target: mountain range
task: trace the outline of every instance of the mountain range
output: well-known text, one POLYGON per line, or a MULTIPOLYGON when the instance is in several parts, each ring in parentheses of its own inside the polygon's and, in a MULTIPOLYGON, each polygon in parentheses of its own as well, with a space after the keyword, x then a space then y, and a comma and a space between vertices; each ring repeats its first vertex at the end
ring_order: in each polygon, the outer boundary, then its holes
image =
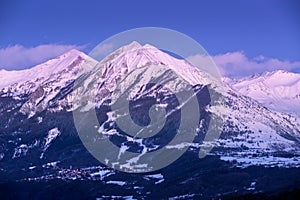
MULTIPOLYGON (((121 198, 125 199, 144 198, 201 198, 208 199, 220 197, 233 197, 241 195, 264 194, 271 195, 299 188, 300 146, 300 120, 299 116, 300 74, 282 71, 268 72, 264 74, 238 79, 223 78, 222 90, 220 84, 215 78, 184 61, 173 57, 150 45, 144 45, 134 42, 113 52, 100 62, 77 50, 72 50, 56 58, 29 69, 17 71, 0 70, 0 182, 2 186, 2 197, 11 198, 12 188, 25 186, 28 190, 23 189, 21 194, 32 197, 28 187, 35 191, 40 191, 36 196, 45 198, 51 191, 54 196, 57 183, 66 191, 71 192, 70 185, 78 185, 82 189, 84 198, 121 198), (182 157, 166 168, 143 174, 129 174, 117 171, 100 163, 84 147, 78 135, 73 119, 73 112, 86 113, 95 108, 100 126, 97 130, 107 135, 122 151, 145 152, 156 150, 165 145, 170 149, 189 149, 182 157), (120 95, 129 89, 117 86, 122 80, 132 82, 129 100, 133 113, 131 117, 134 122, 142 126, 149 125, 149 108, 154 104, 158 104, 171 114, 159 136, 142 140, 129 138, 117 125, 118 116, 111 108, 120 95), (194 140, 190 142, 183 142, 172 146, 167 144, 177 127, 173 123, 177 122, 180 113, 173 109, 183 106, 166 89, 148 84, 154 82, 158 85, 166 85, 179 91, 185 89, 180 82, 172 81, 175 74, 191 85, 196 92, 201 116, 194 140), (223 125, 219 137, 208 140, 204 139, 213 119, 221 119, 223 125), (83 96, 77 99, 76 90, 83 91, 85 86, 94 83, 95 103, 88 100, 88 91, 82 92, 83 96), (208 148, 206 158, 199 159, 198 152, 212 145, 213 149, 208 148), (209 96, 222 96, 222 102, 213 102, 209 96), (167 71, 155 70, 151 65, 162 65, 167 71), (48 186, 49 190, 42 190, 41 186, 48 186), (87 76, 97 78, 92 81, 87 76), (159 192, 163 188, 164 193, 159 192)), ((64 193, 67 199, 74 194, 64 193)))

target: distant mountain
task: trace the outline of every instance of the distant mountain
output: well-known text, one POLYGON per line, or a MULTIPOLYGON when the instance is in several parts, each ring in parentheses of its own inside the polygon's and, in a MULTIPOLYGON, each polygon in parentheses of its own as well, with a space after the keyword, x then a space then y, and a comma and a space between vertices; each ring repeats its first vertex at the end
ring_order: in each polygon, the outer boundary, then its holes
POLYGON ((60 105, 69 106, 66 98, 62 98, 65 94, 68 86, 72 83, 81 72, 79 67, 84 63, 85 67, 91 68, 98 63, 93 59, 78 50, 71 50, 65 54, 29 69, 16 71, 12 71, 0 70, 0 97, 10 97, 16 100, 20 100, 25 101, 20 108, 20 112, 27 114, 31 117, 37 112, 40 112, 51 107, 54 102, 60 105))
POLYGON ((296 73, 289 72, 281 70, 277 70, 279 71, 267 72, 261 75, 256 75, 235 80, 231 79, 226 79, 226 82, 242 94, 250 97, 256 100, 265 106, 273 110, 289 113, 293 113, 300 116, 300 74, 296 73))
MULTIPOLYGON (((28 184, 37 181, 50 185, 54 192, 57 181, 63 185, 66 192, 71 190, 64 181, 84 181, 91 185, 91 197, 87 193, 85 198, 96 197, 110 198, 118 193, 119 197, 150 198, 178 197, 182 196, 200 198, 203 194, 206 199, 232 194, 248 194, 253 191, 262 192, 286 191, 288 187, 300 188, 299 182, 300 178, 297 172, 300 165, 300 119, 295 116, 270 109, 255 96, 251 98, 253 88, 259 88, 262 98, 266 93, 275 98, 275 91, 280 91, 281 97, 298 98, 297 93, 298 78, 297 74, 281 72, 266 75, 262 77, 250 78, 236 81, 227 79, 227 84, 221 86, 217 79, 186 62, 175 58, 150 45, 142 45, 134 42, 115 51, 99 62, 81 52, 74 50, 30 69, 19 71, 0 70, 0 182, 6 187, 10 184, 28 184), (85 149, 78 135, 73 119, 73 112, 83 113, 82 122, 86 123, 84 115, 95 108, 99 123, 88 122, 94 130, 104 133, 120 149, 119 156, 125 151, 138 152, 142 154, 159 149, 163 146, 175 149, 189 148, 186 154, 168 167, 155 172, 139 175, 119 172, 100 163, 85 149), (129 107, 131 120, 142 127, 151 124, 149 109, 154 103, 165 109, 169 117, 160 131, 157 137, 137 138, 129 137, 116 122, 123 115, 118 115, 111 109, 119 97, 130 90, 129 107), (184 81, 191 85, 199 104, 200 118, 194 141, 187 143, 183 142, 175 145, 167 145, 178 128, 177 123, 181 121, 179 108, 185 106, 186 102, 180 103, 171 92, 162 86, 167 86, 177 92, 183 92, 187 87, 173 77, 178 76, 184 81), (204 140, 212 119, 220 119, 224 122, 219 140, 204 140), (203 159, 199 159, 198 151, 213 144, 215 148, 203 159), (118 85, 123 81, 132 83, 129 89, 118 85), (221 96, 223 101, 212 102, 212 96, 221 96), (151 65, 159 65, 167 69, 164 71, 154 69, 151 65), (92 102, 88 97, 92 91, 95 97, 92 102), (95 90, 85 90, 84 86, 90 86, 95 90), (268 181, 272 182, 275 186, 265 186, 268 181), (78 99, 76 91, 81 91, 82 95, 78 99), (216 183, 221 184, 219 188, 215 188, 216 183), (285 83, 286 90, 282 88, 285 83)), ((194 121, 192 114, 188 120, 194 121)), ((39 189, 43 184, 34 186, 39 189)), ((91 129, 85 129, 88 135, 91 129)))

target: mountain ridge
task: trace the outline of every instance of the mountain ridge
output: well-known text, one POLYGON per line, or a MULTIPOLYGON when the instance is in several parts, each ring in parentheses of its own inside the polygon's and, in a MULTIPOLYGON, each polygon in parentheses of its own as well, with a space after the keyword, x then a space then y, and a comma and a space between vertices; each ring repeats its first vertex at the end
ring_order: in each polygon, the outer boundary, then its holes
POLYGON ((250 76, 239 79, 234 80, 230 79, 225 80, 231 87, 243 95, 249 96, 270 109, 283 112, 296 114, 296 115, 300 116, 300 74, 286 71, 282 70, 278 70, 271 72, 266 72, 260 75, 253 77, 250 76))
MULTIPOLYGON (((64 193, 60 197, 74 198, 74 187, 79 188, 80 197, 109 199, 113 198, 136 199, 150 198, 159 199, 166 197, 199 198, 209 199, 222 197, 229 194, 238 195, 257 193, 277 193, 299 187, 300 147, 300 119, 291 115, 269 109, 250 97, 243 95, 227 85, 221 90, 213 86, 214 80, 198 70, 179 70, 184 64, 187 69, 191 69, 188 63, 171 58, 158 50, 133 44, 129 51, 124 47, 111 54, 104 61, 78 59, 78 52, 71 52, 74 56, 57 59, 57 63, 65 63, 60 66, 51 66, 58 71, 45 71, 40 73, 39 79, 26 80, 0 89, 0 193, 7 194, 6 188, 10 188, 10 194, 15 194, 15 187, 20 191, 20 198, 24 198, 24 194, 48 198, 56 198, 58 189, 64 193), (76 112, 80 113, 79 123, 84 125, 82 129, 85 137, 95 132, 97 139, 100 134, 118 148, 115 165, 121 165, 120 160, 126 152, 139 154, 128 161, 125 167, 132 165, 149 152, 159 150, 162 145, 168 150, 177 151, 186 150, 180 158, 166 167, 159 170, 140 174, 120 172, 112 166, 98 162, 86 148, 77 128, 74 116, 76 112), (129 119, 125 124, 125 128, 134 123, 151 129, 151 106, 166 110, 166 119, 160 132, 151 137, 143 138, 132 137, 116 122, 122 116, 112 109, 115 104, 111 97, 119 92, 115 90, 132 92, 128 99, 129 119), (177 143, 170 143, 180 124, 181 117, 188 122, 193 119, 192 112, 198 109, 191 109, 187 116, 181 116, 181 107, 187 103, 181 103, 172 92, 187 89, 179 84, 167 85, 172 91, 166 90, 163 86, 181 73, 187 83, 192 84, 192 91, 198 102, 200 116, 199 125, 196 130, 183 132, 194 134, 194 140, 186 142, 185 137, 177 143), (220 138, 205 140, 211 123, 215 118, 223 118, 220 138), (80 90, 91 83, 92 88, 91 107, 84 107, 90 102, 83 96, 78 97, 83 104, 73 105, 77 89, 80 90), (137 90, 119 90, 127 80, 136 82, 124 86, 139 86, 137 90), (211 99, 214 95, 223 97, 222 102, 212 103, 211 99), (208 150, 206 157, 199 159, 199 151, 208 150), (89 115, 94 110, 98 120, 89 120, 89 115), (163 66, 164 71, 151 67, 153 66, 163 66), (172 70, 178 68, 177 73, 172 70), (95 77, 94 81, 88 80, 95 77)), ((111 150, 104 149, 101 153, 110 159, 111 150)))
MULTIPOLYGON (((247 155, 249 160, 257 163, 253 154, 255 152, 262 155, 266 154, 273 154, 281 145, 281 150, 295 155, 297 160, 297 156, 300 151, 300 119, 290 115, 283 113, 272 111, 251 98, 246 96, 241 95, 225 85, 224 90, 218 91, 217 84, 213 87, 214 79, 195 68, 185 61, 176 59, 165 53, 149 45, 143 46, 133 43, 128 46, 122 47, 106 57, 103 61, 99 62, 92 59, 79 59, 80 62, 74 62, 82 55, 76 51, 72 51, 67 54, 72 56, 70 60, 65 54, 55 60, 50 62, 62 63, 57 71, 50 73, 41 73, 43 76, 38 80, 34 79, 31 81, 19 83, 3 88, 0 92, 0 100, 6 102, 8 98, 17 103, 11 104, 2 103, 1 112, 3 119, 3 127, 8 126, 14 122, 14 116, 21 114, 22 118, 26 118, 38 121, 44 121, 40 114, 47 113, 53 115, 56 113, 65 112, 69 113, 79 108, 74 99, 73 86, 78 77, 84 77, 86 72, 87 74, 96 77, 96 82, 82 82, 85 84, 92 83, 97 87, 96 102, 99 102, 98 106, 100 109, 105 100, 110 100, 111 96, 120 80, 127 76, 131 71, 142 71, 148 75, 137 80, 143 80, 145 84, 152 79, 153 72, 149 71, 147 66, 153 65, 160 65, 167 66, 170 71, 174 70, 176 74, 180 74, 189 83, 193 85, 199 85, 211 87, 210 90, 220 94, 224 96, 224 102, 217 105, 208 105, 204 111, 209 114, 220 117, 225 121, 221 138, 215 143, 216 147, 221 148, 223 151, 216 151, 215 154, 221 155, 221 159, 229 160, 231 159, 241 161, 237 164, 242 166, 245 164, 242 159, 247 155), (242 146, 248 148, 241 154, 237 153, 242 146), (224 148, 233 150, 228 155, 223 153, 224 148), (237 155, 232 155, 233 151, 237 155)), ((91 101, 89 106, 82 110, 84 112, 91 109, 96 105, 91 101)), ((268 159, 261 159, 260 165, 268 165, 270 164, 268 159)), ((137 89, 132 96, 135 97, 142 96, 137 89)), ((48 67, 47 62, 37 66, 48 67)), ((113 120, 108 117, 107 122, 109 125, 113 120)), ((112 127, 108 126, 108 132, 115 129, 112 127)), ((151 95, 151 92, 145 91, 143 94, 151 95)), ((278 163, 282 163, 282 158, 278 157, 278 163)), ((155 74, 161 76, 160 80, 164 80, 162 74, 155 74)), ((87 99, 84 96, 79 99, 87 99)), ((293 167, 296 163, 290 163, 293 167)), ((199 146, 199 144, 193 144, 192 145, 199 146)), ((136 101, 139 99, 130 99, 136 101)), ((112 113, 106 115, 111 116, 112 113)))

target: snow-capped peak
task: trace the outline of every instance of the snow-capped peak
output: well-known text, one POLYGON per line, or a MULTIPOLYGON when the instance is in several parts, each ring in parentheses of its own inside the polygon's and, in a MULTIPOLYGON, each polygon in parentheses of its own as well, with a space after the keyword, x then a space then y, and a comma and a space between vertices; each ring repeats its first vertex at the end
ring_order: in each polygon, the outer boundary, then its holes
MULTIPOLYGON (((64 95, 64 91, 61 94, 61 90, 66 90, 66 88, 71 88, 71 84, 82 71, 81 66, 85 68, 91 68, 97 64, 97 61, 96 61, 78 50, 72 50, 58 57, 41 64, 29 69, 14 71, 0 71, 0 97, 11 97, 15 99, 21 99, 24 97, 25 102, 22 106, 20 110, 23 113, 33 116, 37 111, 41 111, 49 107, 54 102, 50 102, 55 98, 58 98, 59 95, 64 95)), ((67 99, 62 99, 57 109, 61 109, 61 105, 69 106, 70 104, 67 99)))
POLYGON ((244 95, 248 96, 258 101, 267 107, 275 110, 280 111, 300 114, 300 74, 281 70, 271 72, 267 72, 259 76, 242 78, 242 79, 231 81, 227 79, 225 81, 229 84, 235 89, 244 95))
POLYGON ((117 77, 121 77, 133 70, 144 66, 155 65, 162 65, 167 67, 174 71, 178 76, 180 76, 192 85, 201 84, 207 85, 216 80, 208 74, 198 68, 183 60, 175 58, 164 52, 149 44, 141 45, 137 42, 133 42, 128 45, 122 47, 118 49, 109 55, 98 64, 101 65, 103 81, 111 83, 118 79, 117 77))
POLYGON ((87 55, 80 51, 76 49, 72 49, 70 50, 62 55, 62 56, 75 55, 86 57, 87 57, 87 55))
POLYGON ((38 79, 42 79, 46 80, 47 79, 53 74, 59 73, 59 72, 64 70, 69 71, 73 70, 71 68, 77 65, 81 62, 85 60, 89 60, 92 61, 92 59, 88 56, 81 52, 77 50, 73 49, 62 55, 56 58, 50 60, 46 62, 33 67, 29 69, 12 71, 2 70, 0 72, 0 90, 6 87, 8 87, 14 84, 20 84, 24 83, 28 81, 33 81, 38 79))
MULTIPOLYGON (((76 95, 76 88, 80 93, 85 85, 89 86, 87 76, 80 76, 80 85, 76 84, 77 77, 86 71, 80 68, 88 68, 87 74, 92 76, 94 72, 101 74, 95 78, 102 84, 93 84, 97 89, 98 94, 93 93, 91 104, 93 109, 98 96, 101 101, 113 93, 117 82, 133 70, 138 73, 137 79, 130 79, 143 84, 150 83, 149 79, 150 75, 157 75, 147 68, 150 65, 162 65, 172 70, 192 85, 201 84, 214 84, 214 79, 207 74, 183 60, 176 59, 154 47, 150 45, 141 45, 135 42, 122 47, 109 55, 99 63, 86 55, 76 50, 72 50, 54 59, 27 70, 17 71, 0 71, 0 97, 2 121, 4 133, 11 131, 19 139, 19 134, 24 132, 26 137, 32 132, 33 136, 29 138, 36 138, 37 133, 35 128, 28 132, 28 128, 35 124, 31 121, 24 120, 25 124, 19 123, 19 112, 24 113, 39 123, 38 127, 51 127, 47 137, 43 139, 43 154, 52 142, 66 131, 70 131, 68 124, 74 124, 70 115, 64 113, 60 114, 61 110, 68 111, 77 110, 74 99, 81 98, 79 103, 83 102, 84 108, 89 109, 89 99, 81 95, 76 95), (46 110, 52 113, 45 112, 45 118, 39 115, 46 110), (61 127, 62 129, 52 127, 56 123, 61 127), (59 118, 55 118, 58 111, 59 118)), ((251 99, 231 90, 226 90, 224 97, 225 103, 220 102, 216 105, 211 104, 203 107, 203 112, 208 113, 200 122, 199 132, 205 129, 206 123, 216 126, 211 119, 224 118, 223 135, 216 143, 217 147, 213 155, 219 155, 220 159, 229 161, 234 160, 239 163, 246 162, 246 166, 260 164, 274 166, 289 166, 289 163, 285 164, 286 158, 281 159, 280 155, 297 155, 297 160, 293 160, 292 165, 299 166, 299 141, 300 136, 299 119, 283 113, 270 111, 251 99), (228 115, 223 115, 223 109, 228 115), (281 154, 285 151, 289 154, 281 154)), ((278 97, 288 91, 287 97, 291 97, 291 94, 299 94, 299 75, 280 71, 272 73, 267 73, 262 76, 250 77, 233 82, 235 87, 241 92, 259 100, 270 99, 277 103, 278 97)), ((98 130, 105 131, 111 135, 117 133, 115 121, 119 116, 105 108, 99 112, 107 117, 107 121, 103 122, 98 130)), ((38 145, 34 142, 24 145, 23 138, 15 143, 7 143, 8 148, 13 145, 17 146, 15 152, 21 152, 38 145)), ((291 106, 291 98, 279 104, 291 106)), ((165 77, 159 71, 160 78, 166 83, 165 77)), ((177 81, 172 86, 182 87, 177 81)), ((74 134, 65 134, 68 140, 74 134)), ((204 141, 203 145, 212 146, 209 142, 204 141)), ((300 95, 295 97, 295 102, 299 102, 300 95)), ((200 147, 198 143, 193 143, 194 147, 200 147)), ((9 136, 8 142, 12 136, 5 134, 3 136, 9 136)), ((178 144, 179 148, 187 144, 178 144)), ((144 144, 140 143, 141 147, 145 148, 144 144)), ((0 160, 3 158, 4 154, 2 154, 0 160)), ((216 96, 215 93, 209 93, 216 96)), ((77 109, 83 111, 85 109, 77 109)))

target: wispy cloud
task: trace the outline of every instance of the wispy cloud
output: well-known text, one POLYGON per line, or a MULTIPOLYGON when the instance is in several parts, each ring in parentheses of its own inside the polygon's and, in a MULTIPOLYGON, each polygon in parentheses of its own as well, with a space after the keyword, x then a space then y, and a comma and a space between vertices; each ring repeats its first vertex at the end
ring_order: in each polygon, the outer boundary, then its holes
MULTIPOLYGON (((280 70, 293 71, 300 71, 300 61, 290 62, 292 61, 285 61, 275 58, 268 58, 261 55, 257 57, 253 58, 249 58, 242 52, 231 52, 229 53, 212 56, 211 57, 218 67, 220 72, 223 76, 236 77, 241 77, 251 75, 257 73, 262 73, 268 71, 280 70)), ((200 55, 196 55, 189 58, 196 62, 205 65, 208 59, 200 55)))
POLYGON ((40 45, 35 47, 29 48, 19 45, 10 46, 6 48, 0 49, 0 69, 15 70, 22 69, 39 64, 45 61, 58 56, 72 49, 76 49, 81 50, 86 46, 70 45, 48 44, 44 44, 46 45, 40 45))

